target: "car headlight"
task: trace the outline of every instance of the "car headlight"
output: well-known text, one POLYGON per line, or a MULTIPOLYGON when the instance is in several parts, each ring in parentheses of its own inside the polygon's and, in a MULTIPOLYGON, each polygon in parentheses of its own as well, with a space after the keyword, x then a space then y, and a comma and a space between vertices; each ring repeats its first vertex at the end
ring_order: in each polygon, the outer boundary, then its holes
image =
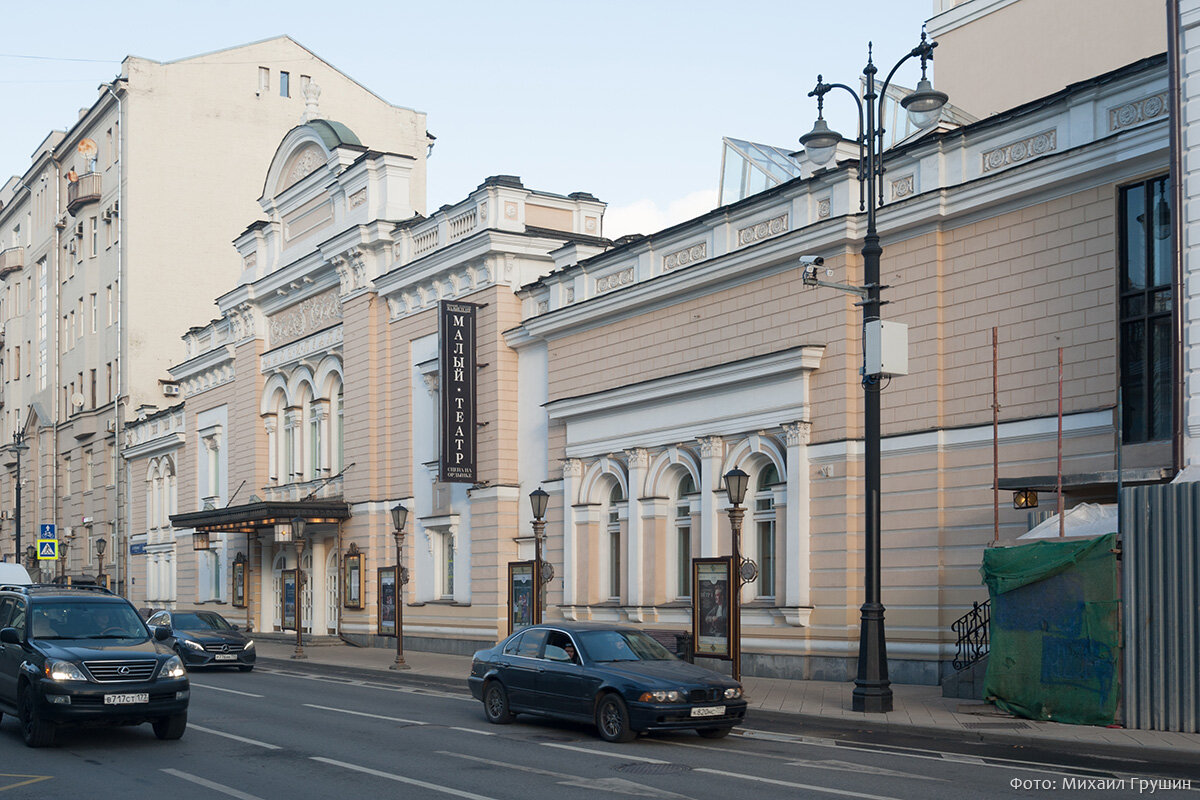
POLYGON ((44 674, 46 678, 55 681, 81 681, 86 682, 88 679, 76 665, 65 661, 50 660, 45 663, 44 670, 44 674))
POLYGON ((204 651, 204 646, 197 642, 184 639, 179 640, 188 647, 200 651, 204 651))
POLYGON ((729 688, 725 689, 724 695, 725 699, 737 699, 743 697, 743 689, 740 687, 729 688))
POLYGON ((254 642, 253 640, 248 640, 244 646, 244 650, 251 651, 255 649, 254 642))
POLYGON ((171 655, 163 664, 161 671, 161 676, 171 678, 179 678, 186 676, 186 670, 182 661, 177 655, 171 655))
POLYGON ((645 692, 638 698, 642 702, 669 703, 684 702, 685 696, 683 692, 675 690, 659 690, 661 691, 645 692))

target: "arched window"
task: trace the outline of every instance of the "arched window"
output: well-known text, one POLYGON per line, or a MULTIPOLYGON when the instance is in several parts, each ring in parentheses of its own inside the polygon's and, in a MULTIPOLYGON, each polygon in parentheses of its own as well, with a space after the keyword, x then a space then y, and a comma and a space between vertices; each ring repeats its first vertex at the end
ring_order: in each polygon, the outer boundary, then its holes
POLYGON ((757 597, 770 599, 775 596, 776 536, 775 506, 773 486, 781 482, 778 470, 773 463, 768 463, 759 471, 754 500, 755 545, 758 558, 759 577, 757 583, 757 597))
POLYGON ((610 494, 606 518, 606 526, 608 545, 608 591, 609 599, 619 600, 621 593, 621 544, 620 512, 619 505, 624 499, 619 482, 614 484, 610 494))
POLYGON ((692 525, 690 495, 697 493, 694 480, 689 472, 679 481, 676 496, 674 519, 677 578, 676 597, 687 598, 691 596, 691 567, 692 549, 691 545, 692 525))

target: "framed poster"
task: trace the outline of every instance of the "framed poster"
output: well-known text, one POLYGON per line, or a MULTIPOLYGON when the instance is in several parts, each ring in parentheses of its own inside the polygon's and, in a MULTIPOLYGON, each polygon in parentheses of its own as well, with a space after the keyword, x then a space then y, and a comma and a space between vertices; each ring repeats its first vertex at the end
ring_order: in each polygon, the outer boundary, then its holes
POLYGON ((233 595, 232 602, 233 606, 241 608, 246 607, 246 564, 245 560, 238 558, 233 563, 233 595))
POLYGON ((298 569, 282 570, 281 577, 281 628, 295 630, 297 625, 297 597, 298 569))
POLYGON ((535 599, 534 592, 534 561, 525 561, 508 563, 509 584, 509 633, 532 625, 535 599))
POLYGON ((365 600, 362 589, 362 584, 364 565, 364 554, 359 552, 356 545, 352 543, 344 561, 344 578, 345 594, 344 607, 354 609, 365 609, 365 600))
POLYGON ((732 656, 731 645, 733 633, 730 609, 732 561, 730 557, 693 559, 692 595, 693 599, 693 655, 729 660, 732 656))
POLYGON ((378 635, 391 636, 396 636, 397 593, 396 588, 396 568, 392 567, 382 567, 377 569, 378 627, 378 635))

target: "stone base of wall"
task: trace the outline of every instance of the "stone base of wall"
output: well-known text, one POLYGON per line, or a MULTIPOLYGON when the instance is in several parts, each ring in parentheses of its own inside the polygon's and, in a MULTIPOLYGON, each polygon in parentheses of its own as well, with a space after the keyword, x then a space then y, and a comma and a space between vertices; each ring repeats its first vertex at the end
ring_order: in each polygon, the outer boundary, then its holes
MULTIPOLYGON (((455 639, 446 639, 431 637, 418 637, 405 635, 403 641, 404 651, 429 652, 468 656, 472 655, 478 650, 489 648, 495 645, 495 641, 455 639)), ((346 634, 344 639, 358 646, 394 650, 396 646, 395 638, 386 636, 346 634)))
MULTIPOLYGON (((809 680, 839 682, 853 682, 857 673, 857 659, 828 656, 792 656, 750 653, 742 652, 742 675, 748 676, 798 680, 809 680)), ((942 667, 938 662, 892 659, 888 660, 889 680, 896 684, 923 685, 937 686, 941 681, 942 667)), ((731 666, 729 662, 716 659, 696 658, 694 663, 724 674, 731 674, 731 666)))

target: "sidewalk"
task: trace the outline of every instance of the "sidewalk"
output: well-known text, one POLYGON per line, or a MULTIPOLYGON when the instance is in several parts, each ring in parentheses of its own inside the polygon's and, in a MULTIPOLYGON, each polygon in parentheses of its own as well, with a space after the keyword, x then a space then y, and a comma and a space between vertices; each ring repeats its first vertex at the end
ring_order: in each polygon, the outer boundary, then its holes
MULTIPOLYGON (((1177 757, 1189 753, 1200 759, 1200 734, 1132 730, 1025 720, 1012 717, 988 704, 942 697, 940 687, 893 684, 894 710, 886 714, 851 711, 852 683, 779 679, 742 676, 750 708, 858 725, 875 730, 915 730, 944 734, 958 731, 966 738, 982 737, 1028 744, 1068 744, 1090 753, 1097 747, 1166 751, 1177 757)), ((343 644, 305 644, 306 660, 292 660, 294 641, 255 636, 259 660, 274 662, 272 666, 296 668, 305 665, 324 665, 361 670, 378 671, 392 677, 417 676, 460 681, 465 692, 471 657, 406 650, 405 659, 412 669, 399 673, 388 669, 394 661, 395 651, 381 648, 361 648, 343 644)))

